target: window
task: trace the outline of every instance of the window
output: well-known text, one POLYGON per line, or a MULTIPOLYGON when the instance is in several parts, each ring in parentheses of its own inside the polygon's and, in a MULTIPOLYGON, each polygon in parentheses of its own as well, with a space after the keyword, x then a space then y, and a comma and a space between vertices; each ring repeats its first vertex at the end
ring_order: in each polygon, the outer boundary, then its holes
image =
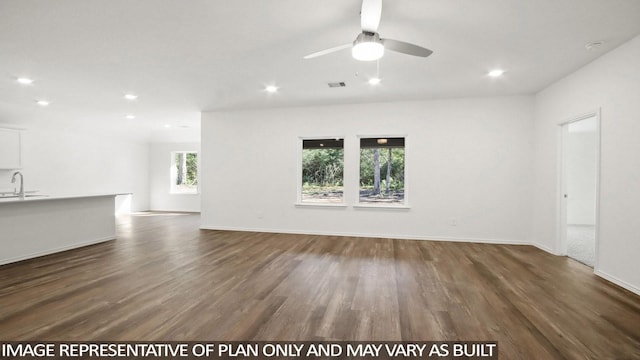
POLYGON ((305 203, 312 203, 339 204, 343 203, 344 140, 339 138, 337 139, 324 139, 302 140, 302 173, 300 202, 305 203))
POLYGON ((359 200, 360 204, 385 204, 398 205, 405 204, 405 137, 395 137, 393 138, 360 138, 360 167, 359 200))
POLYGON ((171 181, 171 193, 176 194, 198 194, 198 156, 197 152, 180 151, 178 152, 172 152, 171 181))

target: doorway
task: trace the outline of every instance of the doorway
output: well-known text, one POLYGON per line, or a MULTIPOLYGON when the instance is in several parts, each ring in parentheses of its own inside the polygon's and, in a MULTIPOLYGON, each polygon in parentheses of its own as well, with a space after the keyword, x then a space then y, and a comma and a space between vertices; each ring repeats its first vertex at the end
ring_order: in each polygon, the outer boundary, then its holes
POLYGON ((562 248, 566 255, 592 268, 596 265, 597 253, 598 197, 600 130, 598 113, 593 113, 562 124, 561 180, 561 234, 562 248))

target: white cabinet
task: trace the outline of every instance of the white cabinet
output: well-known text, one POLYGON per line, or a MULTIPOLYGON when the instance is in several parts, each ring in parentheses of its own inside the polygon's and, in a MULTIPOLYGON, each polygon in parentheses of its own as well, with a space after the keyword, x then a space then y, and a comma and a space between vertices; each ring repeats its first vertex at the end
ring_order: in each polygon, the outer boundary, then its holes
POLYGON ((9 170, 22 168, 22 153, 21 155, 22 146, 21 131, 17 130, 0 128, 0 169, 9 170))

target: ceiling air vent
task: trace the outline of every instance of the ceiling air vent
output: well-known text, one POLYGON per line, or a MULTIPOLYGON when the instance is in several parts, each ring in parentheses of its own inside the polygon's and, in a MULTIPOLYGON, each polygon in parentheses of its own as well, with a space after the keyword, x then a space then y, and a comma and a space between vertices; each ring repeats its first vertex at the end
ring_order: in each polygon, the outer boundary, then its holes
POLYGON ((344 82, 331 82, 327 85, 331 88, 342 87, 346 87, 346 83, 344 82))

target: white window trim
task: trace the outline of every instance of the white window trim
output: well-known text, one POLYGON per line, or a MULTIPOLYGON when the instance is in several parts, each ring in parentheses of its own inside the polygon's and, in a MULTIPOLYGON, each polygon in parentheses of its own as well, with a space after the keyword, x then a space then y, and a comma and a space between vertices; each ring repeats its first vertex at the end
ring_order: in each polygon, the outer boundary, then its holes
POLYGON ((352 205, 354 209, 379 209, 408 210, 412 208, 409 205, 409 153, 408 140, 409 136, 406 134, 369 134, 365 135, 357 135, 358 141, 358 148, 357 167, 358 171, 356 187, 357 193, 356 204, 352 205), (360 202, 360 162, 361 138, 399 138, 403 137, 405 142, 404 149, 405 147, 404 172, 404 195, 403 202, 400 204, 392 205, 384 203, 380 203, 360 202))
POLYGON ((409 210, 412 208, 408 204, 396 205, 392 205, 381 203, 375 204, 377 203, 360 203, 352 206, 354 209, 365 210, 396 210, 400 211, 405 210, 409 210))
MULTIPOLYGON (((297 173, 296 200, 293 206, 300 207, 346 208, 348 206, 345 201, 346 195, 344 190, 345 188, 345 179, 343 178, 343 193, 342 202, 338 203, 325 203, 303 202, 302 199, 302 166, 303 140, 339 139, 343 139, 343 143, 347 140, 345 136, 333 135, 335 136, 299 136, 297 143, 297 173)), ((343 146, 343 165, 346 159, 345 147, 343 146)), ((343 176, 344 178, 344 171, 347 169, 343 169, 343 176)))
POLYGON ((200 152, 195 150, 172 150, 171 152, 169 168, 170 168, 169 185, 169 195, 176 196, 196 196, 200 195, 201 191, 201 159, 200 152), (197 191, 192 193, 183 193, 174 191, 174 179, 173 168, 175 164, 175 153, 197 153, 197 172, 198 182, 197 191))
POLYGON ((349 206, 345 203, 344 202, 344 197, 343 199, 343 203, 322 203, 304 202, 300 202, 294 203, 295 207, 299 207, 303 208, 304 207, 325 208, 346 208, 349 206))

